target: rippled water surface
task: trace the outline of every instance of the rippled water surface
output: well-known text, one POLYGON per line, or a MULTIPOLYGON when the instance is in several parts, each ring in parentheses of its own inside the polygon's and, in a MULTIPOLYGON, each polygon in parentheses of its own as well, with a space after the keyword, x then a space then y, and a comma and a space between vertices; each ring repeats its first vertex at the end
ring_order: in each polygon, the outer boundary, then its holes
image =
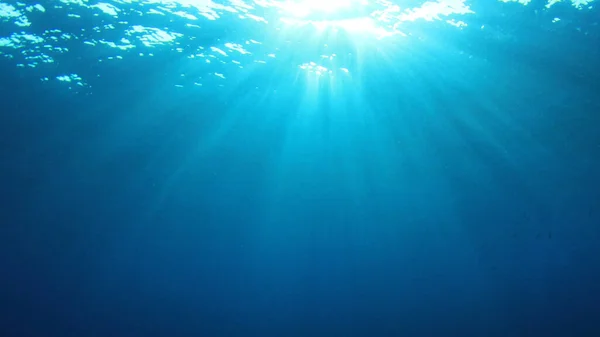
MULTIPOLYGON (((190 60, 181 72, 182 79, 173 84, 179 86, 226 85, 229 77, 238 78, 291 57, 297 69, 320 76, 351 76, 358 71, 356 61, 368 50, 389 48, 390 44, 408 46, 415 40, 437 40, 435 29, 447 30, 444 25, 468 32, 478 29, 491 38, 507 35, 518 38, 519 31, 506 32, 507 28, 499 20, 511 25, 511 13, 526 11, 532 1, 504 0, 505 6, 500 6, 492 1, 485 3, 460 0, 434 1, 339 0, 323 1, 312 0, 280 1, 114 1, 106 2, 63 0, 49 3, 0 2, 0 17, 3 33, 0 39, 0 55, 12 59, 16 66, 38 68, 41 81, 64 81, 70 86, 89 87, 100 73, 81 76, 70 60, 76 58, 99 64, 124 62, 171 53, 190 60)), ((556 24, 551 29, 576 29, 578 18, 576 11, 587 13, 593 10, 594 0, 551 1, 531 9, 533 24, 556 24), (565 14, 570 22, 564 25, 560 20, 565 14)))

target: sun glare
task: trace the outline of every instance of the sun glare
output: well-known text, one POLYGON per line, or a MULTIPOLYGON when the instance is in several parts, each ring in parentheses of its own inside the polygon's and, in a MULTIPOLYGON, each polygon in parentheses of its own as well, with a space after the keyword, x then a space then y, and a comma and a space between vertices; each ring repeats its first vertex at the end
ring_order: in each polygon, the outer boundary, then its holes
POLYGON ((303 18, 316 14, 323 15, 333 15, 340 11, 352 9, 352 7, 364 5, 369 2, 365 0, 291 0, 283 3, 281 7, 289 14, 296 17, 303 18))

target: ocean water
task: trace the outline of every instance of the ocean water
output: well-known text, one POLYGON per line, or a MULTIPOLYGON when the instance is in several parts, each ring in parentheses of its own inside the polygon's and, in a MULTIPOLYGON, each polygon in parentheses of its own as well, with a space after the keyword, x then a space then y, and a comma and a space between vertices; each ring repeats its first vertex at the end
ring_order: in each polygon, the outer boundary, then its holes
POLYGON ((465 337, 600 336, 600 4, 591 0, 449 0, 427 1, 377 0, 102 0, 0 1, 0 336, 85 337, 199 336, 204 337, 465 337))

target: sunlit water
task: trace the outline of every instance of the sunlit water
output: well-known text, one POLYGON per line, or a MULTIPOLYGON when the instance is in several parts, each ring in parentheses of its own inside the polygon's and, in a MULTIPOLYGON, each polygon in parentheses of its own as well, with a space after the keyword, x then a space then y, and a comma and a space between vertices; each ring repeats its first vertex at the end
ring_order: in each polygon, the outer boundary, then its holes
POLYGON ((600 225, 600 63, 600 15, 595 0, 495 1, 491 0, 389 1, 385 0, 225 1, 82 1, 21 2, 0 0, 0 337, 33 336, 372 337, 527 337, 600 336, 600 225))
MULTIPOLYGON (((154 56, 158 53, 177 53, 194 61, 181 71, 182 79, 172 84, 178 86, 228 85, 230 77, 236 78, 278 62, 278 58, 291 56, 298 69, 319 76, 352 76, 359 65, 348 61, 349 57, 355 59, 360 56, 347 52, 339 43, 353 45, 355 53, 392 44, 410 44, 411 40, 427 38, 426 27, 442 23, 458 30, 489 30, 490 36, 498 33, 477 18, 477 13, 470 2, 464 0, 424 1, 353 0, 239 1, 184 0, 180 1, 113 1, 103 2, 76 0, 64 0, 51 3, 0 2, 0 21, 3 33, 0 37, 0 55, 13 60, 15 66, 36 68, 42 81, 61 81, 71 88, 93 86, 95 73, 83 78, 73 66, 62 64, 74 48, 102 56, 90 61, 100 63, 114 63, 154 56)), ((550 0, 540 11, 544 18, 559 25, 566 2, 574 10, 588 11, 593 8, 593 0, 550 0)), ((521 6, 528 6, 531 0, 503 0, 521 6)))

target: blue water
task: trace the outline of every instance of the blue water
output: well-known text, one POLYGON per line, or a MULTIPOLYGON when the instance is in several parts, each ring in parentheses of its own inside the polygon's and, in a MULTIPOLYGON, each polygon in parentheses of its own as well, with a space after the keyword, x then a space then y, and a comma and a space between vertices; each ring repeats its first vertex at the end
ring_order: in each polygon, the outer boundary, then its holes
POLYGON ((76 1, 20 2, 0 0, 0 336, 190 336, 221 337, 387 336, 460 337, 600 336, 600 57, 600 12, 595 1, 310 1, 76 1))

